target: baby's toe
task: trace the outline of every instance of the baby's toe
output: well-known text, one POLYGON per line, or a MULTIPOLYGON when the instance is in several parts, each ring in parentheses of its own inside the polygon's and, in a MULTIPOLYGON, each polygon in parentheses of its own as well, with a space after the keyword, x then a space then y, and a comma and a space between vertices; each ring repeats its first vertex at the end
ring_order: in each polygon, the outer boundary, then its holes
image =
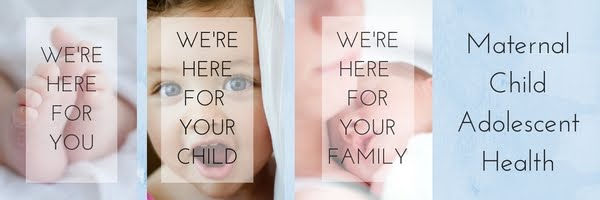
POLYGON ((42 103, 43 99, 41 94, 31 89, 24 88, 17 90, 16 94, 18 102, 18 105, 23 106, 32 107, 30 108, 35 108, 39 107, 42 103))
POLYGON ((93 73, 85 73, 88 78, 89 84, 87 84, 86 91, 79 93, 82 97, 81 98, 87 103, 95 104, 97 103, 102 104, 102 102, 105 102, 115 95, 112 92, 112 86, 107 79, 105 75, 98 71, 92 70, 93 73))
POLYGON ((39 94, 42 98, 42 99, 46 98, 53 93, 51 89, 50 84, 57 83, 60 75, 60 71, 58 67, 54 64, 47 63, 39 65, 32 77, 28 78, 26 85, 28 89, 39 94))
POLYGON ((33 108, 25 106, 18 106, 13 113, 12 120, 13 124, 15 128, 23 128, 29 123, 37 119, 39 114, 37 110, 33 108))
POLYGON ((85 72, 86 68, 82 63, 72 62, 67 63, 65 62, 58 62, 58 66, 60 67, 60 75, 63 76, 73 76, 71 77, 81 76, 85 72))

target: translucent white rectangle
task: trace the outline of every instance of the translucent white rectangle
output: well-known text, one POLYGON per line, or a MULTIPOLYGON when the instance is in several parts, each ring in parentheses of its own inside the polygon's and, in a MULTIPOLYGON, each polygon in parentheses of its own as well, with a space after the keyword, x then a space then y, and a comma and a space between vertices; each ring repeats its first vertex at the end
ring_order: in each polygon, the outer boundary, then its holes
POLYGON ((220 183, 253 182, 254 170, 253 154, 254 146, 254 115, 256 92, 261 92, 254 85, 258 64, 255 60, 255 43, 253 18, 161 18, 160 25, 161 33, 160 82, 161 107, 160 111, 161 119, 161 146, 160 155, 163 165, 161 169, 161 182, 182 183, 220 183))
POLYGON ((412 20, 406 17, 322 17, 322 64, 324 71, 322 78, 322 116, 334 116, 327 120, 322 134, 323 142, 321 180, 330 181, 363 182, 383 182, 386 176, 378 176, 385 173, 376 173, 392 165, 398 165, 399 156, 410 156, 410 152, 406 147, 408 140, 415 132, 415 106, 414 61, 414 30, 412 20))
POLYGON ((117 153, 118 143, 117 96, 116 92, 117 78, 117 18, 26 18, 26 89, 26 106, 21 105, 29 116, 25 126, 26 136, 26 177, 28 182, 91 183, 113 183, 118 181, 118 156, 107 156, 117 153), (102 159, 105 173, 101 176, 91 177, 73 173, 65 173, 68 166, 80 161, 102 159))

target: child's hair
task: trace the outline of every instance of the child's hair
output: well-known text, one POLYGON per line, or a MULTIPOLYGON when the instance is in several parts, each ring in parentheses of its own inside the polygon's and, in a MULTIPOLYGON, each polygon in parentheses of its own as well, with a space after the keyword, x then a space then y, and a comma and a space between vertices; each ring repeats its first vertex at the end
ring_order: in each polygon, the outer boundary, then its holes
POLYGON ((183 9, 183 11, 194 9, 202 9, 202 11, 211 12, 217 12, 223 9, 232 8, 236 6, 241 6, 246 7, 250 15, 254 15, 253 0, 148 0, 147 5, 148 17, 152 17, 165 14, 172 9, 183 9))

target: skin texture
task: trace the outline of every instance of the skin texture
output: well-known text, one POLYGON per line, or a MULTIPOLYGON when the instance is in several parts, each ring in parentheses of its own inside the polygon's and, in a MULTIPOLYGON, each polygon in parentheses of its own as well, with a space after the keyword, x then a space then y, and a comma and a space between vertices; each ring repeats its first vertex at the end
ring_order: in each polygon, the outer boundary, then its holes
MULTIPOLYGON (((0 103, 0 112, 5 113, 11 113, 14 108, 15 102, 15 98, 14 93, 15 91, 7 78, 2 74, 0 74, 0 95, 6 97, 5 100, 0 103)), ((10 146, 3 144, 5 143, 0 143, 0 165, 4 165, 6 161, 5 162, 6 153, 9 152, 8 149, 10 146)), ((10 120, 10 115, 5 114, 0 116, 0 126, 5 127, 11 127, 10 120)), ((8 140, 9 134, 0 134, 0 141, 4 141, 8 140)))
MULTIPOLYGON (((92 160, 115 152, 115 150, 135 127, 135 110, 133 106, 116 95, 107 82, 100 81, 105 76, 100 66, 98 68, 87 65, 57 63, 59 64, 40 64, 35 70, 34 74, 28 78, 26 86, 14 92, 12 88, 7 90, 7 81, 2 81, 3 88, 0 92, 8 97, 1 106, 5 113, 13 113, 9 117, 3 116, 0 123, 8 125, 4 127, 11 127, 10 131, 2 134, 0 142, 1 159, 3 163, 20 175, 34 181, 52 183, 63 177, 64 170, 70 163, 81 160, 92 160), (42 141, 42 137, 25 137, 25 129, 31 134, 45 134, 49 129, 59 137, 58 133, 85 130, 91 130, 112 125, 116 132, 102 132, 102 137, 94 137, 94 149, 90 151, 66 151, 62 149, 55 151, 47 151, 54 148, 52 144, 46 140, 42 141), (47 75, 51 77, 70 75, 84 75, 96 75, 99 81, 95 85, 99 93, 87 93, 83 92, 71 93, 61 93, 45 91, 45 83, 47 75), (50 104, 61 104, 65 105, 76 104, 80 106, 84 104, 92 106, 95 110, 93 123, 83 123, 76 121, 58 120, 48 124, 47 115, 51 112, 48 108, 50 104), (101 108, 105 106, 118 106, 118 121, 114 121, 114 112, 101 108), (27 156, 27 162, 25 152, 26 144, 31 145, 30 150, 37 150, 27 156), (109 99, 116 99, 117 105, 107 105, 109 99), (26 162, 30 164, 27 169, 25 165, 26 162), (111 143, 116 140, 118 144, 111 143)), ((67 46, 89 46, 89 44, 77 40, 73 36, 59 28, 55 27, 50 35, 54 47, 67 46)))
MULTIPOLYGON (((364 152, 374 148, 382 148, 392 153, 385 154, 385 160, 390 161, 395 160, 396 154, 392 151, 394 148, 405 149, 409 139, 418 133, 422 133, 431 132, 432 126, 432 118, 431 114, 432 100, 431 94, 432 92, 431 77, 416 74, 414 80, 412 76, 407 76, 401 73, 414 73, 411 71, 401 70, 397 70, 397 74, 385 79, 364 79, 359 82, 359 88, 369 89, 373 90, 384 89, 389 92, 386 98, 388 105, 384 107, 379 106, 373 107, 361 105, 354 107, 350 107, 339 113, 329 121, 329 134, 331 146, 339 148, 344 150, 349 149, 352 153, 356 152, 360 149, 364 152), (349 133, 345 134, 345 128, 340 125, 339 119, 379 119, 388 117, 395 120, 395 125, 394 127, 395 135, 382 135, 376 136, 371 133, 364 135, 359 135, 353 132, 354 128, 349 128, 349 133), (411 85, 414 89, 413 98, 407 98, 406 95, 397 95, 403 94, 410 89, 411 85), (409 83, 414 81, 414 86, 409 83), (414 112, 409 110, 414 109, 414 112)), ((358 177, 363 181, 368 182, 375 180, 374 175, 385 164, 354 164, 346 161, 342 165, 345 170, 358 177)), ((388 67, 395 69, 411 67, 404 64, 393 64, 388 67)), ((380 129, 380 122, 375 122, 374 128, 380 129)), ((359 130, 366 128, 359 126, 359 130)))
MULTIPOLYGON (((296 24, 295 33, 296 37, 295 74, 296 109, 295 124, 295 170, 296 177, 321 177, 321 159, 319 159, 323 152, 322 143, 328 141, 322 141, 322 132, 327 119, 331 117, 342 109, 343 105, 328 106, 328 111, 323 114, 321 109, 322 101, 321 97, 323 92, 322 83, 322 77, 324 68, 322 64, 321 39, 322 16, 359 16, 363 14, 363 5, 362 1, 356 0, 345 1, 337 0, 330 1, 309 0, 305 1, 296 1, 296 24)), ((354 51, 336 52, 336 56, 332 56, 331 61, 357 54, 354 51)), ((322 169, 326 171, 335 171, 340 169, 332 165, 331 169, 322 169)))
MULTIPOLYGON (((237 126, 243 127, 245 123, 253 123, 253 134, 236 134, 232 139, 236 144, 245 145, 244 141, 253 140, 253 155, 254 183, 161 183, 160 172, 168 172, 177 174, 185 179, 200 175, 194 171, 178 170, 171 169, 179 165, 161 156, 162 152, 171 148, 178 148, 185 143, 180 141, 190 141, 178 137, 182 131, 180 122, 173 120, 173 123, 161 123, 161 115, 178 116, 182 113, 168 109, 162 111, 174 113, 162 113, 160 95, 153 94, 151 90, 161 83, 161 78, 172 77, 177 81, 183 84, 182 80, 177 80, 177 76, 172 76, 167 73, 161 73, 160 50, 160 29, 157 16, 150 16, 148 20, 148 54, 148 70, 149 84, 148 88, 149 136, 153 147, 163 162, 162 167, 149 177, 149 191, 155 199, 187 199, 191 198, 202 199, 215 199, 219 198, 234 199, 271 199, 273 194, 274 168, 271 139, 264 112, 260 84, 254 86, 252 99, 254 115, 254 121, 244 120, 235 122, 237 126), (165 147, 161 146, 161 139, 168 140, 173 146, 165 147), (160 129, 171 131, 169 134, 161 134, 160 129), (254 137, 244 139, 245 136, 254 137), (168 138, 160 138, 168 135, 168 138)), ((252 17, 253 13, 249 12, 248 7, 240 6, 241 4, 233 4, 218 9, 208 10, 200 8, 194 9, 180 9, 174 8, 159 15, 169 17, 252 17)), ((192 106, 189 110, 192 115, 203 116, 207 118, 221 118, 228 115, 226 110, 215 108, 202 109, 192 106)), ((255 83, 260 81, 260 73, 258 59, 258 52, 255 39, 254 46, 253 70, 255 83)), ((235 104, 229 104, 228 107, 235 107, 235 104)), ((232 173, 236 172, 236 164, 232 173)), ((196 138, 199 142, 203 138, 196 138)), ((248 129, 240 128, 246 132, 248 129)))

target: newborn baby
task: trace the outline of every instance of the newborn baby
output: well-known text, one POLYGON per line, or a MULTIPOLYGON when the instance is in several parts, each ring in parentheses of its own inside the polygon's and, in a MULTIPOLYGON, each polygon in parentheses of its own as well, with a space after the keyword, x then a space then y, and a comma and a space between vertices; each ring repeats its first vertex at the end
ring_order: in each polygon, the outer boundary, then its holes
POLYGON ((398 159, 399 155, 410 156, 410 149, 405 149, 410 138, 417 134, 424 133, 430 133, 432 129, 432 75, 420 69, 404 63, 390 63, 388 69, 390 77, 362 78, 358 80, 358 92, 368 90, 377 91, 381 89, 387 91, 385 98, 386 106, 368 106, 360 103, 352 105, 332 118, 327 122, 330 147, 338 148, 336 160, 339 165, 366 184, 370 185, 383 179, 376 178, 375 174, 382 175, 377 171, 386 169, 384 162, 389 163, 398 159), (359 164, 356 153, 353 153, 353 163, 343 154, 346 152, 364 152, 364 156, 380 156, 375 158, 376 163, 371 162, 371 157, 367 160, 363 159, 359 164), (358 123, 355 119, 365 119, 369 121, 375 119, 371 127, 367 127, 367 123, 358 123), (371 132, 358 135, 356 131, 371 130, 371 132), (385 129, 394 129, 388 131, 388 135, 375 135, 374 133, 386 133, 385 129), (353 118, 354 124, 340 124, 348 121, 353 118), (394 122, 386 122, 381 119, 394 119, 394 122), (372 155, 367 155, 371 150, 375 150, 372 155))
MULTIPOLYGON (((9 131, 1 134, 0 145, 0 164, 6 165, 19 174, 30 180, 38 182, 54 182, 61 178, 69 163, 84 160, 95 159, 114 152, 117 148, 115 141, 122 141, 127 133, 135 127, 135 111, 126 103, 118 98, 101 65, 94 63, 70 63, 60 62, 54 63, 45 63, 39 64, 32 75, 27 80, 26 86, 16 91, 16 104, 2 106, 13 109, 11 119, 3 119, 2 123, 9 123, 9 131), (73 84, 63 87, 77 88, 77 92, 57 91, 56 86, 50 86, 48 82, 56 82, 70 76, 85 76, 94 78, 83 79, 83 88, 73 84), (65 110, 69 105, 75 105, 84 112, 77 112, 73 109, 65 110), (101 135, 97 133, 93 140, 93 148, 91 148, 92 132, 101 131, 101 135), (115 109, 119 105, 119 117, 115 120, 115 109), (68 134, 78 135, 78 139, 71 138, 65 139, 68 134), (65 148, 78 146, 71 151, 65 148), (62 110, 61 116, 53 114, 62 110), (68 120, 78 116, 80 120, 68 120), (83 150, 83 145, 88 148, 83 150)), ((55 49, 68 46, 92 46, 85 42, 75 40, 71 35, 60 28, 53 28, 51 35, 51 42, 55 49)), ((1 94, 7 96, 11 94, 1 94)))

